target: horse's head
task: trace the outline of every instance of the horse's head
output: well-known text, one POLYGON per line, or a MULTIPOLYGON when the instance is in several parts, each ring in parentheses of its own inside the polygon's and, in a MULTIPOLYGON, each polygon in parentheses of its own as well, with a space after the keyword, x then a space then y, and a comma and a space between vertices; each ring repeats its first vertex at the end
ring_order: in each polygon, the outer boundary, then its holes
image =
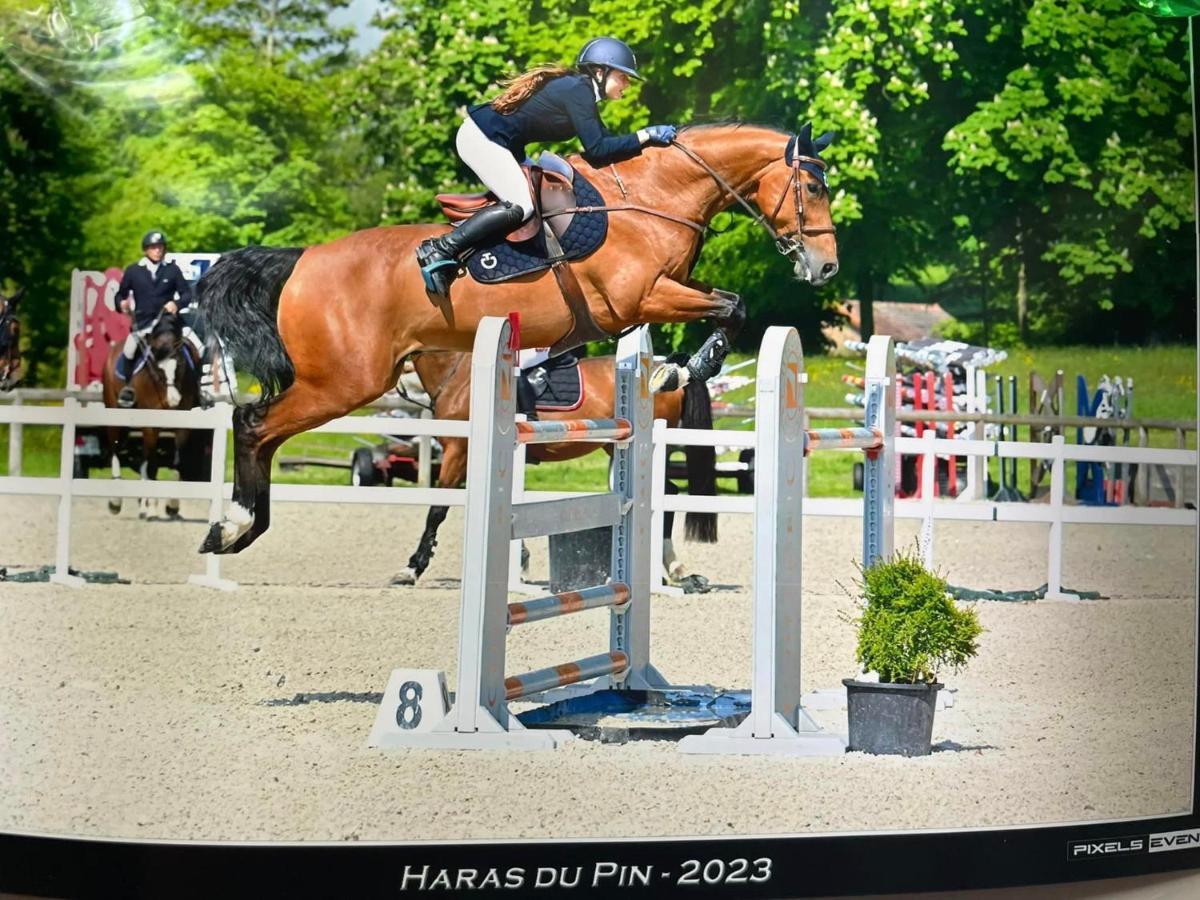
POLYGON ((20 333, 20 324, 16 314, 18 304, 24 292, 23 287, 10 296, 6 296, 0 291, 0 391, 7 391, 16 386, 20 379, 21 362, 19 345, 20 333))
POLYGON ((164 313, 155 323, 149 335, 148 345, 155 364, 165 383, 166 391, 165 395, 166 405, 170 408, 178 408, 182 400, 182 395, 176 380, 184 375, 180 365, 183 349, 182 326, 178 315, 164 313))
POLYGON ((181 323, 176 315, 164 313, 156 322, 149 336, 148 345, 156 362, 160 362, 173 356, 178 348, 182 337, 181 323))
POLYGON ((784 154, 760 179, 751 198, 775 231, 778 249, 792 261, 796 277, 815 286, 827 283, 838 271, 837 245, 830 210, 830 194, 825 175, 826 164, 819 155, 834 139, 830 132, 813 139, 812 126, 809 122, 788 141, 784 154))

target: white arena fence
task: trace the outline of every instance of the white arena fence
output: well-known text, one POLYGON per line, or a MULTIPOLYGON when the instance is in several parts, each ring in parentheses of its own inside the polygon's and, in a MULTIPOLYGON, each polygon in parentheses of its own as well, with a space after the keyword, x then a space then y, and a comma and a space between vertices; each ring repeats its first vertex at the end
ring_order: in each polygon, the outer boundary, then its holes
MULTIPOLYGON (((225 481, 232 407, 222 402, 207 410, 173 411, 117 410, 67 397, 60 406, 0 405, 0 423, 10 426, 10 434, 25 425, 62 427, 59 476, 53 477, 0 476, 0 495, 38 495, 59 497, 54 582, 75 585, 80 580, 69 575, 71 505, 74 497, 169 498, 208 500, 210 522, 220 520, 222 501, 231 497, 232 485, 225 481), (76 428, 103 426, 214 429, 211 475, 209 482, 147 481, 73 477, 76 428)), ((1071 599, 1062 590, 1063 527, 1070 524, 1197 526, 1197 510, 1129 506, 1105 507, 1066 504, 1066 461, 1197 467, 1197 451, 1067 444, 1060 435, 1050 443, 935 438, 932 431, 921 438, 893 437, 895 453, 922 455, 923 483, 932 484, 936 454, 977 457, 1044 459, 1052 462, 1048 503, 969 501, 935 498, 930 490, 923 499, 894 501, 894 517, 922 521, 922 552, 928 565, 934 562, 933 524, 938 520, 1044 523, 1049 526, 1046 581, 1048 598, 1071 599)), ((705 430, 669 428, 659 419, 653 430, 652 542, 651 577, 657 592, 672 593, 678 590, 662 583, 662 517, 666 511, 753 514, 753 497, 669 495, 665 491, 665 464, 669 445, 706 445, 733 449, 755 447, 755 431, 723 429, 705 430)), ((424 487, 401 488, 282 484, 272 486, 273 502, 463 506, 465 490, 424 487)), ((349 415, 314 430, 323 433, 451 437, 469 437, 469 422, 349 415)), ((806 498, 804 515, 862 517, 867 496, 860 498, 806 498)), ((237 586, 220 575, 220 555, 203 557, 204 572, 190 576, 190 582, 225 590, 237 586)), ((519 474, 513 496, 533 500, 573 496, 562 492, 524 492, 519 474)), ((9 472, 20 472, 20 443, 10 440, 9 472)), ((530 590, 515 575, 512 590, 530 590)), ((523 464, 523 445, 517 449, 517 461, 523 464)))

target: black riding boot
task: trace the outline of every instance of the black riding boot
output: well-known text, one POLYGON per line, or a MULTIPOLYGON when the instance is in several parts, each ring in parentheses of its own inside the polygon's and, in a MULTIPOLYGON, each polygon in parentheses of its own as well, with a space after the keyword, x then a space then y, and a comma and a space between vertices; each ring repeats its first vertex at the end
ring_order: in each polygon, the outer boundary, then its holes
POLYGON ((519 226, 524 217, 522 208, 505 201, 483 208, 446 235, 424 241, 417 249, 417 260, 422 273, 427 291, 439 297, 448 298, 449 288, 461 263, 469 253, 485 243, 510 232, 519 226))
POLYGON ((524 413, 529 421, 534 421, 538 419, 537 412, 537 395, 529 380, 527 372, 518 372, 516 377, 517 413, 524 413))

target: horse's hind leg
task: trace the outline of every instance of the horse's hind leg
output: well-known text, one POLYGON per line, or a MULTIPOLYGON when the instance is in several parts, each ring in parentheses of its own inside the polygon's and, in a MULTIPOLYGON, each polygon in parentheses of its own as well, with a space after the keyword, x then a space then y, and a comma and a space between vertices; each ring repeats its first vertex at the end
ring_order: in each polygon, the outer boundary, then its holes
MULTIPOLYGON (((156 481, 158 465, 157 459, 158 437, 156 429, 143 428, 142 432, 143 444, 143 459, 141 467, 141 478, 145 481, 156 481)), ((142 497, 139 501, 139 518, 150 519, 157 517, 159 508, 159 499, 152 497, 142 497)))
POLYGON ((243 406, 235 410, 233 417, 235 456, 232 500, 221 522, 213 524, 199 552, 236 553, 252 544, 269 526, 270 471, 271 461, 278 447, 290 437, 344 414, 370 400, 371 396, 355 397, 346 405, 331 405, 321 387, 297 380, 289 389, 266 405, 243 406))
MULTIPOLYGON (((118 453, 118 448, 123 436, 118 428, 106 428, 106 435, 107 440, 106 447, 110 458, 112 478, 117 480, 121 479, 121 468, 118 453)), ((108 508, 111 514, 118 515, 122 509, 122 497, 113 497, 108 499, 108 508)))
MULTIPOLYGON (((413 586, 432 561, 438 530, 448 514, 448 506, 434 506, 429 510, 424 531, 417 548, 410 558, 405 569, 396 575, 390 583, 395 586, 413 586)), ((465 439, 445 439, 443 446, 443 454, 438 481, 438 487, 453 488, 461 485, 465 471, 466 449, 467 443, 465 439)))
POLYGON ((264 417, 262 409, 255 404, 236 408, 232 416, 234 443, 234 481, 231 501, 221 522, 213 523, 201 547, 200 552, 228 553, 237 552, 237 544, 251 529, 254 523, 255 498, 258 493, 259 469, 256 460, 260 440, 259 431, 264 417))

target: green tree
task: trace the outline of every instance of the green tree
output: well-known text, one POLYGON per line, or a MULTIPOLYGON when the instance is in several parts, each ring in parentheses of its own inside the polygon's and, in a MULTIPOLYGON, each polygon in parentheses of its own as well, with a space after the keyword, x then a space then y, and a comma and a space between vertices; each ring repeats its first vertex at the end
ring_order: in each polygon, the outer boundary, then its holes
POLYGON ((975 109, 945 134, 944 147, 950 151, 960 208, 959 223, 964 251, 979 252, 1025 339, 1139 340, 1156 334, 1176 338, 1189 333, 1193 292, 1191 224, 1194 214, 1184 29, 1180 23, 1130 12, 1120 0, 1035 0, 1017 16, 1000 7, 974 19, 970 69, 978 73, 975 109))

